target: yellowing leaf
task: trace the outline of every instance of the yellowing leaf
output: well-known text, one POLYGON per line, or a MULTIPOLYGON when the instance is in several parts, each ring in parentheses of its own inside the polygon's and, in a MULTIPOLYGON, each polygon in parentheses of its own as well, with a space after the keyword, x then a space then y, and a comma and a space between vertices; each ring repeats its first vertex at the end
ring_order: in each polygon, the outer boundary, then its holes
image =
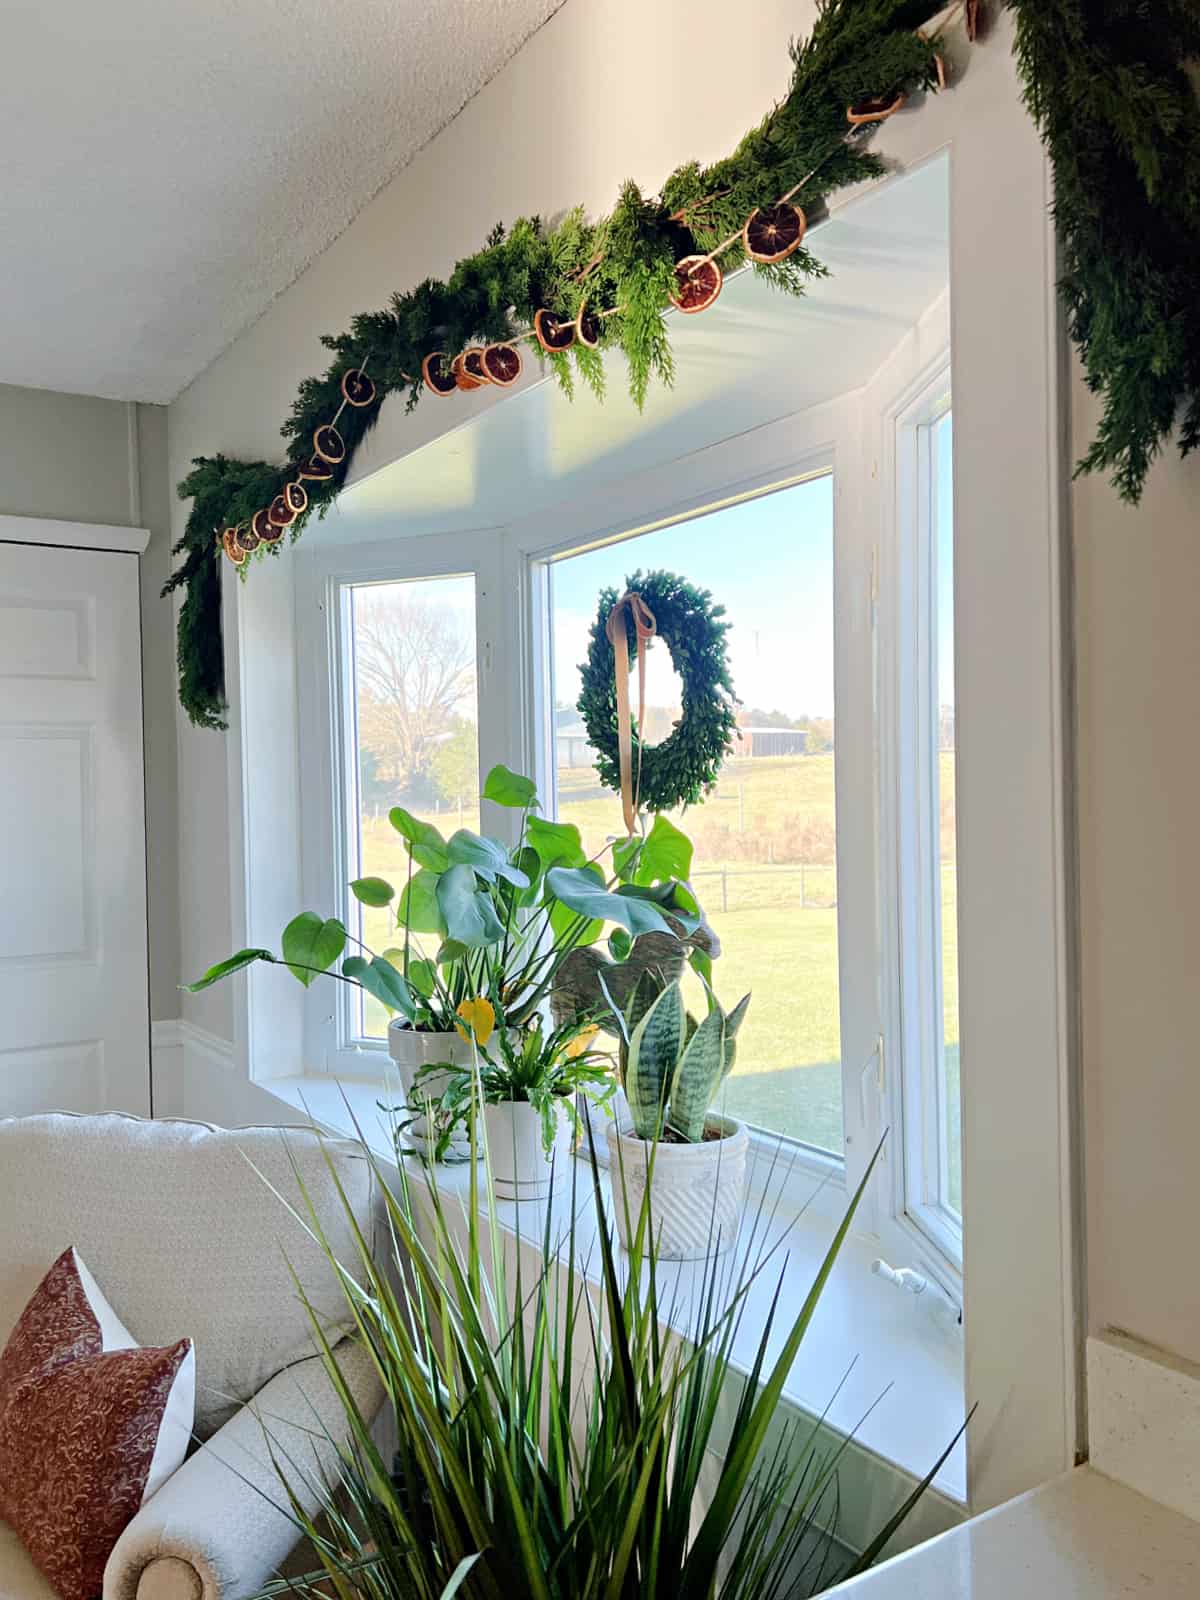
POLYGON ((495 1012, 491 1002, 482 996, 462 1001, 457 1010, 457 1014, 467 1026, 456 1024, 456 1030, 462 1038, 469 1041, 473 1034, 476 1044, 482 1048, 487 1044, 494 1030, 495 1024, 495 1012))
POLYGON ((599 1031, 598 1025, 593 1025, 576 1036, 567 1047, 566 1054, 567 1059, 576 1059, 584 1054, 591 1046, 599 1031))

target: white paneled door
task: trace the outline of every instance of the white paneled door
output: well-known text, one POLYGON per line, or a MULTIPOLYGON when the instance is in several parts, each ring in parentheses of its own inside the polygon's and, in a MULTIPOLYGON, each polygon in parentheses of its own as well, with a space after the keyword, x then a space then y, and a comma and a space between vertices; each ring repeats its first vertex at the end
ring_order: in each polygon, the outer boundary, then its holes
POLYGON ((140 625, 137 555, 124 552, 68 549, 0 542, 0 1117, 50 1110, 150 1112, 140 625))

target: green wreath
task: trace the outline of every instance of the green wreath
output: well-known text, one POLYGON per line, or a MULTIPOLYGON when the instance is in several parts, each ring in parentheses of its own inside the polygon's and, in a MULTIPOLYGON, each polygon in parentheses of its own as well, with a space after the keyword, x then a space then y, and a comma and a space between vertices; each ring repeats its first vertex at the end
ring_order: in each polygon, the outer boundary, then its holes
MULTIPOLYGON (((723 620, 725 607, 713 604, 710 591, 695 588, 678 575, 665 571, 636 572, 627 580, 626 591, 638 594, 655 617, 656 633, 666 644, 682 686, 682 715, 671 734, 658 745, 643 745, 635 716, 633 727, 634 774, 639 770, 638 805, 651 813, 697 803, 715 787, 723 761, 737 739, 736 698, 728 667, 726 637, 731 624, 723 620)), ((621 596, 611 587, 602 591, 586 662, 581 669, 583 687, 577 706, 596 756, 596 765, 602 783, 620 793, 614 650, 606 631, 609 615, 621 596)), ((625 620, 631 665, 636 661, 637 637, 626 612, 625 620)))

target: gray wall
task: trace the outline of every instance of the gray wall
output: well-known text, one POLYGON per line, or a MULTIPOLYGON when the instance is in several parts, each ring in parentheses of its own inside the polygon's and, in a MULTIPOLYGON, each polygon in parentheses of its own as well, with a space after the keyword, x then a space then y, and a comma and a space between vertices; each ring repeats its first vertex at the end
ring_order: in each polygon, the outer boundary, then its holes
POLYGON ((170 509, 166 463, 166 408, 0 385, 0 513, 51 519, 148 528, 152 537, 141 562, 143 634, 143 687, 145 710, 151 1016, 156 1019, 178 1017, 179 939, 177 764, 174 704, 174 651, 171 606, 158 595, 169 565, 170 509))

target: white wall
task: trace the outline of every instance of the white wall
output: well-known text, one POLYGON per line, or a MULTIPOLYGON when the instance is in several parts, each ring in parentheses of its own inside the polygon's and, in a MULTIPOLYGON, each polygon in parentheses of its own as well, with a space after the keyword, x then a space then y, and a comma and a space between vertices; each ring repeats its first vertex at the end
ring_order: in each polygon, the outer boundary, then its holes
POLYGON ((178 1015, 179 943, 177 778, 173 631, 169 609, 158 597, 169 566, 170 517, 165 408, 0 385, 0 513, 149 529, 152 537, 140 563, 143 643, 143 689, 145 724, 151 1017, 168 1019, 178 1015))
MULTIPOLYGON (((1140 509, 1129 508, 1101 479, 1081 479, 1074 491, 1081 893, 1082 1017, 1087 1132, 1090 1322, 1094 1332, 1112 1325, 1194 1361, 1200 1361, 1200 1275, 1196 1268, 1196 1219, 1200 1209, 1200 1052, 1197 1042, 1197 1001, 1200 996, 1200 748, 1196 712, 1200 680, 1200 456, 1182 463, 1173 452, 1154 467, 1140 509)), ((1091 439, 1098 413, 1095 401, 1077 380, 1073 434, 1076 458, 1091 439)))

